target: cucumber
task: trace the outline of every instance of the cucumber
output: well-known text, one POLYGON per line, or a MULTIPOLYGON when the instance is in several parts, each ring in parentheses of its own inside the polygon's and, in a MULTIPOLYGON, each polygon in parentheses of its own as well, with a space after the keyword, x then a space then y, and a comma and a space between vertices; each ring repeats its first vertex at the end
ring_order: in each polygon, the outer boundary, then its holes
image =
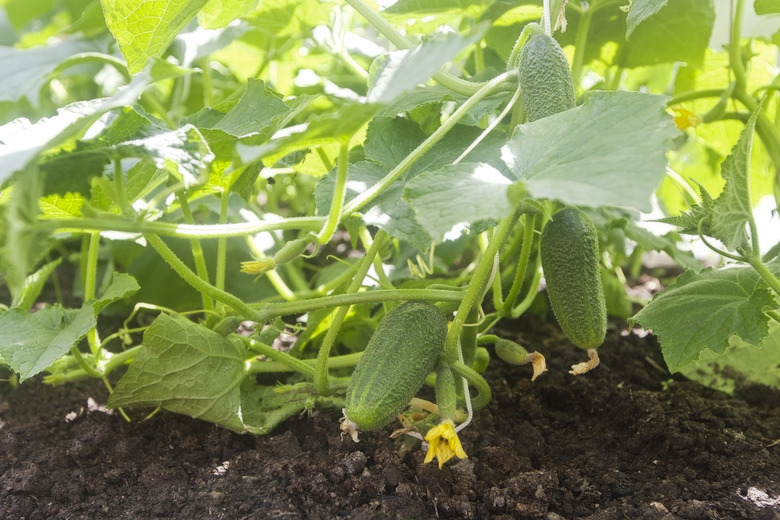
POLYGON ((573 84, 568 62, 560 46, 555 39, 541 32, 534 32, 522 48, 519 63, 519 80, 522 101, 528 122, 534 121, 572 108, 576 105, 573 84))
POLYGON ((598 348, 604 341, 607 324, 606 304, 602 284, 600 270, 598 237, 595 227, 587 215, 579 209, 567 207, 556 212, 542 231, 540 246, 541 262, 547 284, 547 292, 553 311, 562 330, 575 345, 585 350, 598 348))
POLYGON ((357 443, 357 430, 373 430, 385 426, 401 413, 422 386, 428 374, 432 372, 443 349, 447 331, 447 321, 445 315, 434 305, 428 302, 412 301, 403 304, 388 313, 378 325, 350 379, 347 389, 342 430, 349 433, 357 443))

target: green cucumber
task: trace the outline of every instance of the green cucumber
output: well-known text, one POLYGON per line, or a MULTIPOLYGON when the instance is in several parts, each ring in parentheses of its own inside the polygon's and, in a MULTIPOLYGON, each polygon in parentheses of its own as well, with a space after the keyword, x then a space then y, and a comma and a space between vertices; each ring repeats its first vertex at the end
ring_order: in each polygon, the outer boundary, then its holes
POLYGON ((554 38, 541 32, 534 31, 530 38, 522 48, 519 61, 519 83, 521 91, 521 97, 527 119, 530 122, 573 108, 575 104, 575 97, 573 84, 568 62, 560 46, 554 38))
POLYGON ((585 350, 598 348, 604 341, 607 324, 606 304, 601 279, 598 237, 595 227, 587 215, 579 209, 568 207, 556 212, 542 231, 540 246, 541 261, 547 285, 547 292, 554 313, 562 330, 576 346, 585 350))
POLYGON ((347 389, 342 430, 349 433, 357 443, 357 430, 375 430, 388 424, 402 412, 422 386, 428 374, 432 372, 443 349, 447 331, 447 319, 440 309, 430 302, 412 301, 403 304, 388 313, 378 325, 350 379, 347 389))

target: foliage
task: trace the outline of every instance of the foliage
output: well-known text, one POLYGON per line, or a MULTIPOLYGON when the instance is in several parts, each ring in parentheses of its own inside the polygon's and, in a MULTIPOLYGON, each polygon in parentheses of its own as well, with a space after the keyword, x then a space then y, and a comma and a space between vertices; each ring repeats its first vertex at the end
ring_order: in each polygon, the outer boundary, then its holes
MULTIPOLYGON (((696 377, 706 360, 737 365, 742 376, 777 385, 745 345, 776 352, 780 266, 777 247, 760 240, 754 210, 760 199, 780 200, 780 106, 776 57, 780 33, 741 39, 747 2, 738 0, 729 18, 731 39, 723 51, 708 46, 716 16, 712 0, 519 2, 481 0, 399 1, 381 12, 362 0, 160 1, 100 0, 0 3, 0 63, 9 73, 0 78, 0 273, 5 291, 0 323, 0 360, 24 380, 40 374, 51 384, 100 377, 111 391, 110 407, 152 406, 199 417, 238 431, 266 433, 289 416, 317 406, 342 406, 348 377, 381 317, 404 300, 433 301, 451 320, 436 372, 454 383, 436 386, 441 406, 414 398, 411 405, 430 414, 406 430, 447 431, 439 461, 464 454, 456 435, 490 399, 490 386, 482 375, 490 355, 484 346, 505 341, 486 333, 500 320, 517 318, 535 307, 541 276, 538 235, 557 208, 576 205, 588 213, 599 232, 608 311, 624 320, 631 312, 624 281, 636 275, 645 251, 662 251, 689 270, 630 319, 657 333, 669 368, 696 377), (532 30, 554 34, 568 58, 577 101, 575 107, 528 123, 519 100, 518 57, 532 30), (680 233, 697 236, 732 264, 705 270, 680 244, 680 233), (646 224, 654 207, 676 231, 652 233, 646 224), (31 314, 48 278, 59 295, 31 314), (74 286, 59 290, 61 269, 76 267, 74 286)), ((517 347, 519 363, 533 363, 536 377, 545 370, 544 357, 517 347)), ((778 13, 772 2, 757 0, 755 12, 769 19, 778 13)))

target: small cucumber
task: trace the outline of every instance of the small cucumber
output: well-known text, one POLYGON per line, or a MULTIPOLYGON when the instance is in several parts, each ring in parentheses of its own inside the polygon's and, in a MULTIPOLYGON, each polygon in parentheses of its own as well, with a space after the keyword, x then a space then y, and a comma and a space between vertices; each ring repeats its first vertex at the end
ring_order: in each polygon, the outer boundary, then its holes
POLYGON ((567 207, 556 212, 542 231, 540 249, 542 266, 547 284, 547 292, 554 313, 563 331, 576 346, 585 350, 598 348, 603 342, 606 334, 607 320, 605 299, 602 284, 600 270, 598 237, 595 227, 587 215, 579 209, 567 207))
POLYGON ((521 97, 528 122, 534 121, 572 108, 576 105, 573 84, 568 62, 560 46, 555 39, 541 32, 534 32, 521 51, 519 63, 519 81, 521 92, 521 97))
POLYGON ((428 374, 432 372, 443 349, 447 331, 447 319, 440 309, 429 302, 413 301, 403 304, 388 313, 378 325, 353 373, 347 388, 342 430, 352 435, 353 440, 357 441, 357 430, 372 430, 385 426, 401 413, 422 386, 428 374))

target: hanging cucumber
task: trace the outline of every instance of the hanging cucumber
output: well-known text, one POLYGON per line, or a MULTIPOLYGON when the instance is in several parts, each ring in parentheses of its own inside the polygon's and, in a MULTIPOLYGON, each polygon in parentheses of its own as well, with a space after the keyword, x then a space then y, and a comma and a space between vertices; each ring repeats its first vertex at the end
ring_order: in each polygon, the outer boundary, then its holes
POLYGON ((432 303, 415 301, 405 303, 390 312, 383 318, 369 342, 364 353, 354 371, 347 388, 345 409, 341 428, 357 442, 357 430, 373 430, 385 426, 401 413, 422 386, 427 375, 432 372, 443 349, 447 331, 447 321, 445 315, 432 303))
POLYGON ((560 46, 555 39, 541 31, 538 27, 534 27, 530 38, 521 49, 519 64, 519 77, 520 93, 527 119, 530 122, 573 108, 575 104, 575 97, 573 84, 568 62, 560 46))
POLYGON ((582 374, 598 365, 598 356, 595 351, 604 341, 607 323, 606 306, 600 272, 598 236, 595 227, 587 215, 579 209, 568 207, 556 212, 542 231, 540 249, 542 266, 547 284, 547 292, 554 313, 563 331, 576 346, 588 351, 591 360, 572 367, 572 374, 582 374))

